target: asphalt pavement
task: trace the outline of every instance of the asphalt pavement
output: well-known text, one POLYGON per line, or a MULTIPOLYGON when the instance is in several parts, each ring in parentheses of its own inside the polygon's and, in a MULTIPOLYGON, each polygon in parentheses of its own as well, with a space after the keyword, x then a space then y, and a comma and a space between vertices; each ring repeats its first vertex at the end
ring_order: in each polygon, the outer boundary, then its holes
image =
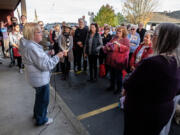
MULTIPOLYGON (((112 91, 108 91, 104 90, 109 86, 109 79, 107 78, 99 78, 97 82, 91 83, 92 82, 87 82, 88 76, 88 74, 84 72, 78 75, 77 75, 72 71, 69 76, 69 77, 66 81, 62 81, 61 78, 62 78, 62 74, 61 73, 57 73, 53 75, 52 74, 51 83, 54 88, 56 87, 56 91, 58 92, 60 96, 72 112, 77 118, 77 119, 82 118, 80 121, 82 124, 88 131, 91 135, 123 135, 123 127, 124 129, 123 121, 124 123, 123 114, 124 116, 123 110, 121 110, 117 105, 118 100, 119 102, 120 93, 116 95, 114 95, 112 91)), ((171 130, 169 135, 179 135, 180 133, 180 126, 177 126, 173 121, 172 125, 171 130)))

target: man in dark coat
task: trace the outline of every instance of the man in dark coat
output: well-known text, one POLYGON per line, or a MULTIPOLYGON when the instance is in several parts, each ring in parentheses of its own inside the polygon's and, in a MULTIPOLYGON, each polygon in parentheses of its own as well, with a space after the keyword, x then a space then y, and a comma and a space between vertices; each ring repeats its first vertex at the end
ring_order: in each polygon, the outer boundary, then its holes
POLYGON ((137 28, 137 33, 139 33, 140 37, 140 43, 142 43, 144 38, 145 32, 146 34, 146 29, 143 28, 144 24, 143 23, 139 23, 138 30, 137 28))
MULTIPOLYGON (((77 74, 79 72, 81 72, 81 61, 83 54, 83 50, 86 38, 88 31, 87 27, 86 29, 85 27, 84 20, 80 18, 78 21, 79 23, 79 27, 76 29, 74 39, 74 44, 75 42, 74 49, 74 55, 76 60, 74 64, 75 67, 74 68, 75 72, 78 70, 77 74), (77 66, 77 70, 76 69, 76 64, 77 66)), ((87 62, 84 58, 84 63, 83 61, 84 67, 84 71, 86 71, 87 63, 87 62)))

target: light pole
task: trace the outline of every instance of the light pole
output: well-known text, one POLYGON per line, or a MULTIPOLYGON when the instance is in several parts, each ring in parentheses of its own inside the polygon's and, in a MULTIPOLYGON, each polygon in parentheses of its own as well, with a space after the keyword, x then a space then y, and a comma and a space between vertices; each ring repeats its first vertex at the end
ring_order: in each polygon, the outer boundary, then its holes
POLYGON ((93 21, 95 16, 94 13, 95 12, 90 12, 89 10, 88 14, 90 17, 90 24, 94 22, 95 21, 93 21))

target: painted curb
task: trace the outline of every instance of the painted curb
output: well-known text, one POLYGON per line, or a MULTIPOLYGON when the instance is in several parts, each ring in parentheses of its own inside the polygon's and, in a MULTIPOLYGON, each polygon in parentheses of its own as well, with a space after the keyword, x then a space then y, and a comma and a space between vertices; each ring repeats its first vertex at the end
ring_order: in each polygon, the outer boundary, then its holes
MULTIPOLYGON (((56 98, 57 104, 59 104, 62 109, 62 111, 66 117, 71 123, 73 127, 74 127, 78 134, 79 135, 90 135, 90 134, 85 128, 82 124, 72 112, 63 100, 59 94, 59 93, 56 92, 56 98)), ((50 92, 54 99, 55 97, 55 89, 50 85, 51 92, 50 92)))

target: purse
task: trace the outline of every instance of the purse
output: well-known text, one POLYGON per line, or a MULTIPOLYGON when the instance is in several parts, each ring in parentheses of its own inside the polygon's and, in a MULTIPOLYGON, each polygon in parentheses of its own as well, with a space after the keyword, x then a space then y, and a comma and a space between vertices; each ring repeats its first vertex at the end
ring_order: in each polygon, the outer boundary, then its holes
POLYGON ((100 78, 105 77, 106 73, 106 69, 105 64, 100 64, 99 69, 99 76, 102 77, 100 78))
POLYGON ((19 52, 18 48, 13 47, 13 53, 14 57, 20 57, 21 56, 19 52))

